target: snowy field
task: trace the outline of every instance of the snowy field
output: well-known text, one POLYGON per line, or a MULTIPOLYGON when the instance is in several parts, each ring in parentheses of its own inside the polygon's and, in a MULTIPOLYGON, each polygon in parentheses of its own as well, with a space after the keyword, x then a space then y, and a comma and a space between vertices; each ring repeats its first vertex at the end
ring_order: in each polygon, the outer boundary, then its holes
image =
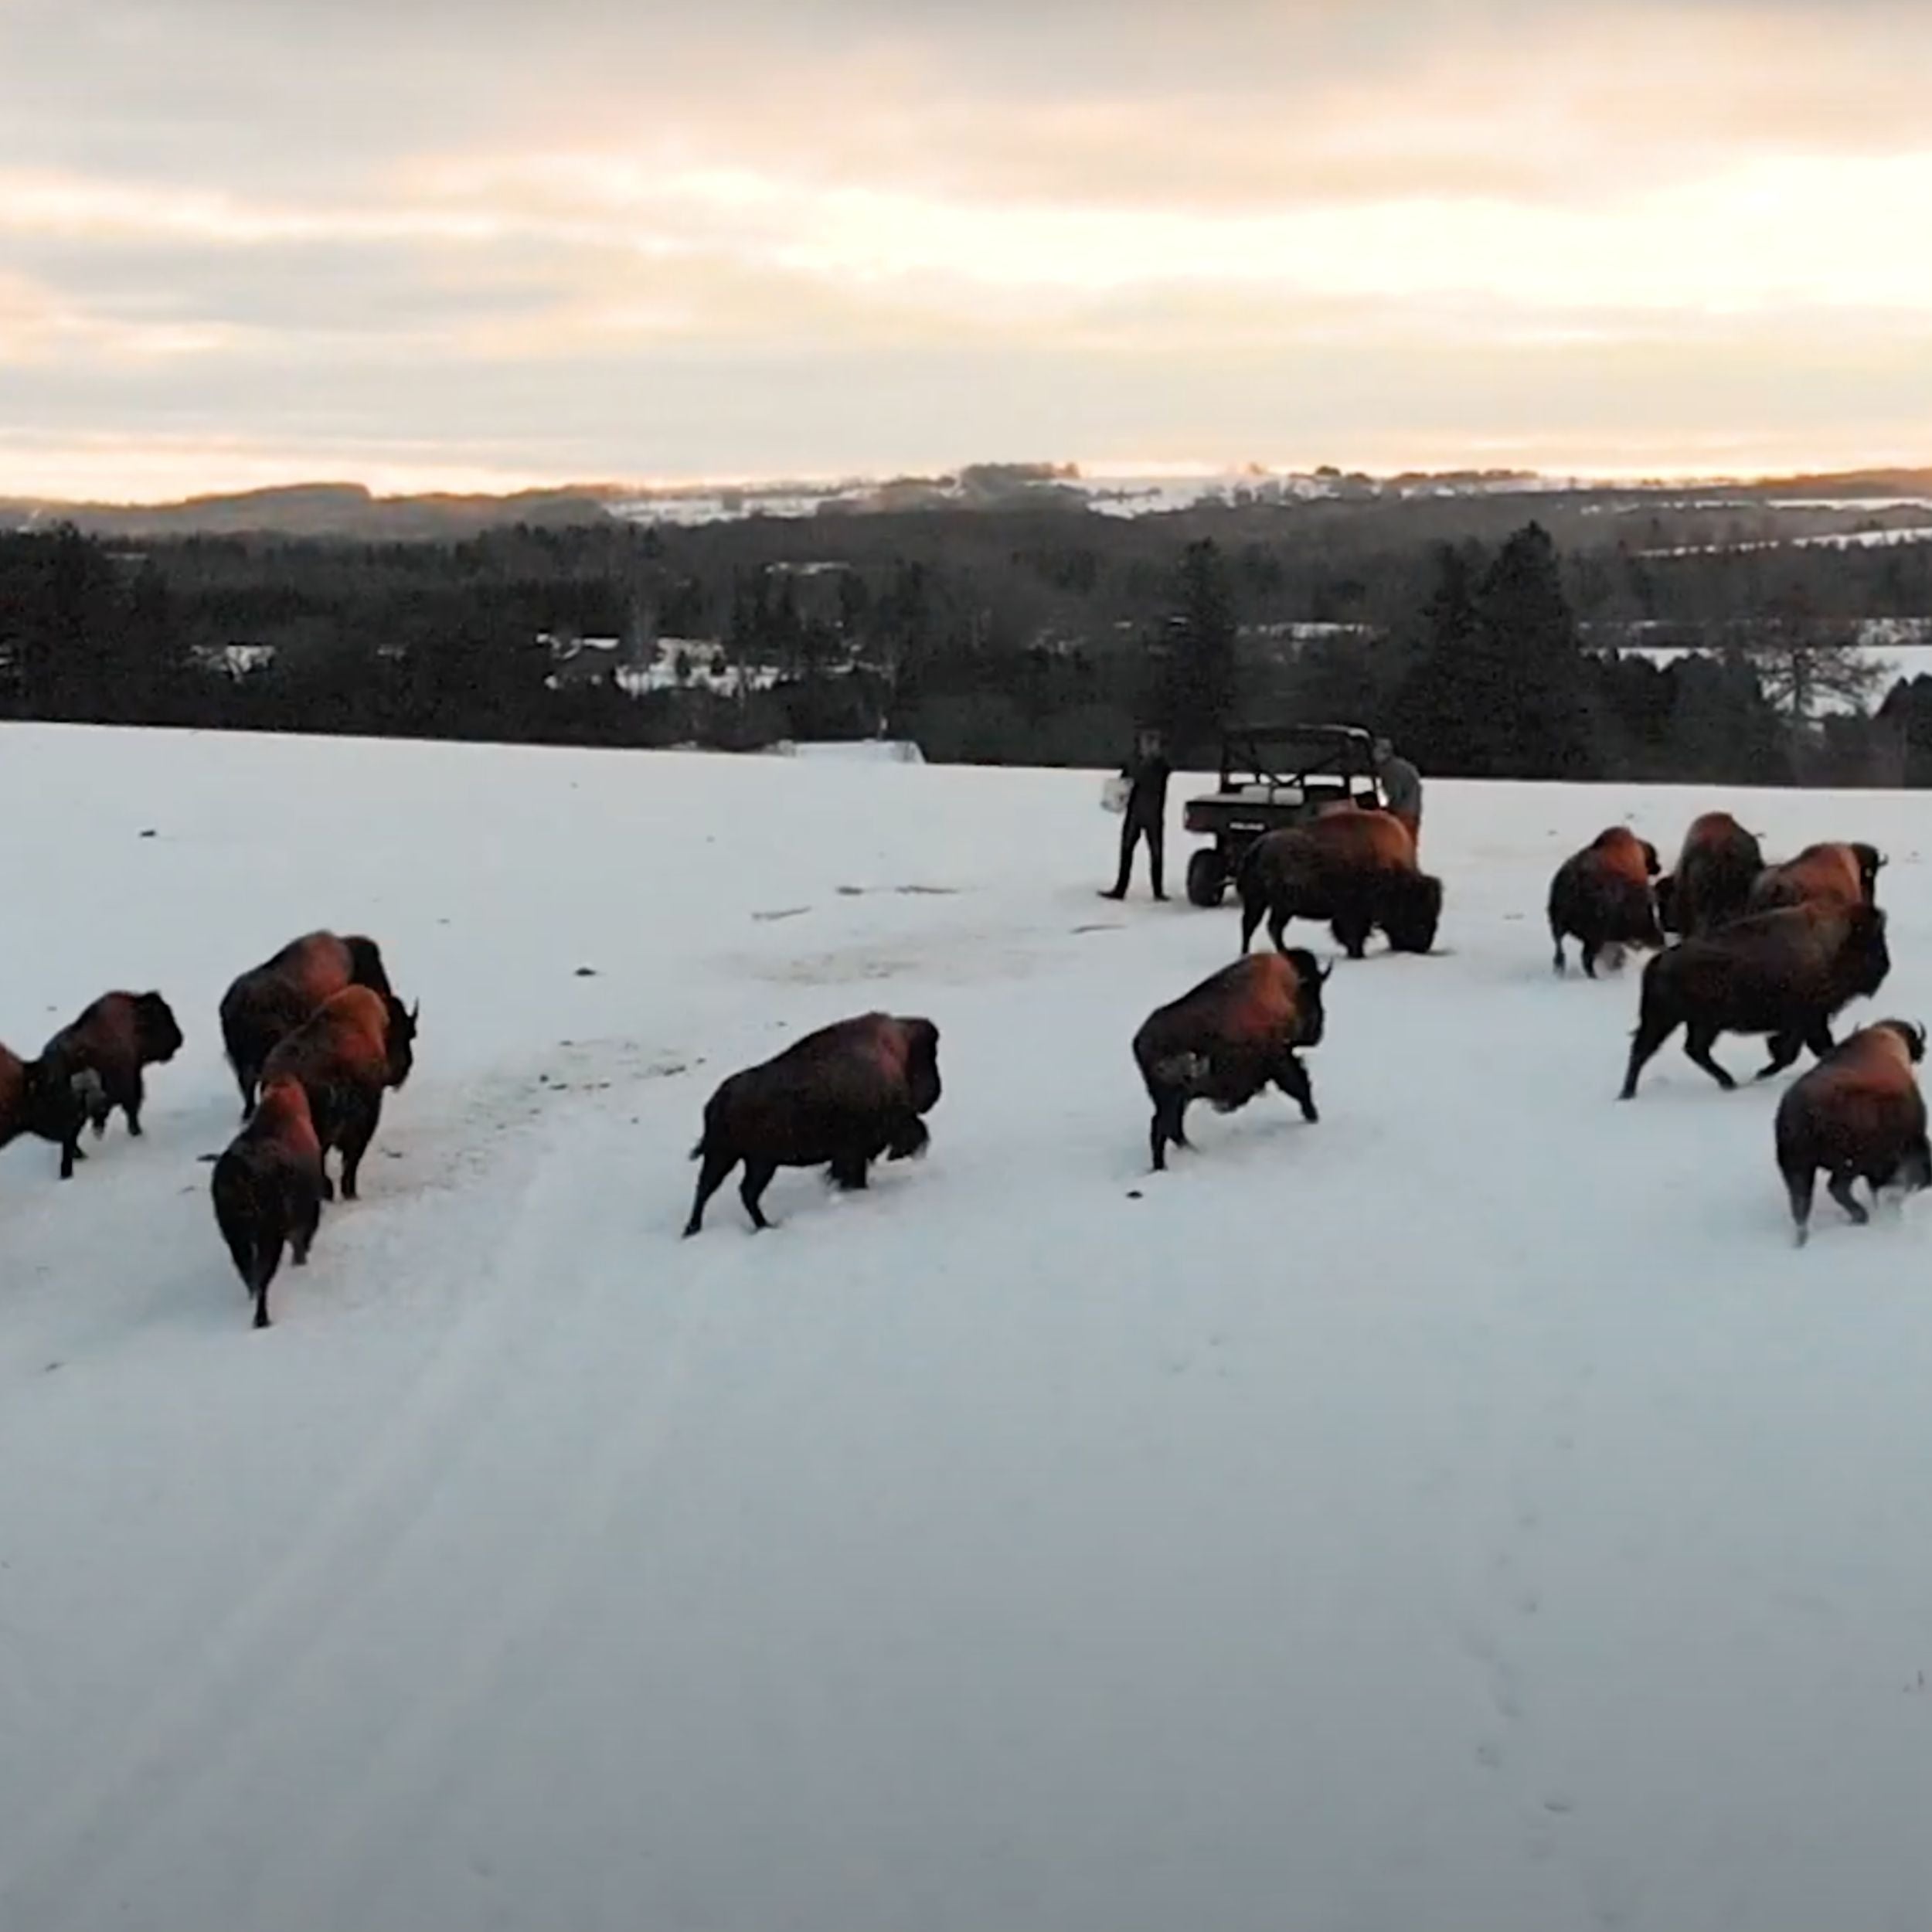
POLYGON ((1337 968, 1311 1128, 1279 1097, 1197 1124, 1200 1151, 1151 1179, 1130 1036, 1146 1012, 1233 955, 1236 915, 1097 899, 1114 857, 1097 775, 15 729, 0 732, 0 847, 9 916, 0 1037, 28 1052, 102 989, 160 988, 190 1037, 152 1080, 145 1142, 113 1136, 66 1187, 38 1142, 0 1153, 0 1921, 8 1932, 1917 1932, 1932 1920, 1932 1249, 1924 1202, 1860 1233, 1821 1202, 1812 1247, 1796 1253, 1770 1150, 1773 1090, 1721 1094, 1672 1046, 1618 1106, 1635 981, 1554 980, 1539 908, 1553 866, 1604 824, 1626 818, 1667 849, 1696 808, 1730 804, 1778 855, 1816 835, 1880 842, 1896 964, 1880 1012, 1932 1017, 1932 800, 1432 786, 1423 857, 1448 883, 1440 954, 1337 968), (390 1104, 358 1204, 330 1212, 308 1272, 284 1274, 263 1335, 215 1233, 203 1164, 234 1127, 214 1009, 230 977, 319 923, 374 932, 423 1020, 416 1079, 390 1104), (945 1083, 930 1155, 837 1199, 812 1175, 781 1175, 753 1238, 730 1189, 683 1243, 700 1108, 716 1080, 820 1022, 879 1005, 937 1020, 945 1083))

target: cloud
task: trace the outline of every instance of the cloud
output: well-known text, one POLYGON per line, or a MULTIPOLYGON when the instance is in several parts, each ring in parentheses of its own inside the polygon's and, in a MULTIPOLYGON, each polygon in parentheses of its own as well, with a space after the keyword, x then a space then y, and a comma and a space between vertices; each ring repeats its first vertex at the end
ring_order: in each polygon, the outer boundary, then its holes
POLYGON ((1227 0, 1211 15, 1169 3, 718 0, 704 9, 390 0, 105 0, 85 9, 10 0, 0 31, 0 471, 115 437, 204 436, 211 464, 270 451, 512 474, 849 467, 1015 451, 1217 455, 1327 446, 1418 453, 1460 437, 1568 446, 1783 436, 1862 456, 1886 427, 1873 383, 1893 383, 1897 421, 1916 421, 1932 273, 1913 244, 1932 185, 1932 11, 1891 0, 1529 3, 1529 0, 1227 0))

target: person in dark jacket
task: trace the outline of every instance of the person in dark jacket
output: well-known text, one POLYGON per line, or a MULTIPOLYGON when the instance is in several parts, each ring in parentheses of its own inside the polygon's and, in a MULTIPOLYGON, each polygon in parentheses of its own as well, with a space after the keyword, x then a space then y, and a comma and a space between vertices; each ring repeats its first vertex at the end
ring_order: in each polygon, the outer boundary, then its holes
POLYGON ((1166 794, 1172 770, 1165 754, 1162 735, 1158 730, 1145 730, 1138 734, 1135 753, 1122 768, 1121 775, 1129 781, 1131 788, 1121 828, 1118 877, 1114 888, 1101 896, 1116 900, 1124 900, 1128 889, 1135 846, 1143 837, 1147 841, 1153 897, 1164 901, 1164 839, 1166 794))

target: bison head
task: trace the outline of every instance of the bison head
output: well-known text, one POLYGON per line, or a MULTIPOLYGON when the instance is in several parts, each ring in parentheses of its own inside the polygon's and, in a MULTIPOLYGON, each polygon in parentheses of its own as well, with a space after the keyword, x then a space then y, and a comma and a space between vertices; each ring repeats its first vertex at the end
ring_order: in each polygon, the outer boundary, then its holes
POLYGON ((137 995, 134 1002, 136 1033, 140 1056, 145 1063, 165 1063, 172 1060, 184 1043, 184 1036, 167 1001, 156 991, 137 995))
POLYGON ((1874 900, 1876 874, 1887 862, 1886 859, 1876 848, 1867 843, 1854 842, 1849 847, 1858 863, 1863 896, 1869 903, 1874 900))
POLYGON ((1439 879, 1418 872, 1391 881, 1383 924, 1393 950, 1425 954, 1434 947, 1443 903, 1443 886, 1439 879))
POLYGON ((366 986, 387 998, 393 992, 378 944, 365 934, 345 935, 342 942, 349 954, 351 983, 366 986))
POLYGON ((392 1089, 400 1089, 409 1078, 413 1066, 413 1046, 418 1029, 420 1002, 407 1009, 393 993, 384 997, 387 1018, 386 1083, 392 1089))
POLYGON ((1322 986, 1334 969, 1322 970, 1312 952, 1304 948, 1292 948, 1285 954, 1286 959, 1294 971, 1298 981, 1298 1009, 1299 1023, 1293 1044, 1298 1047, 1313 1047, 1321 1043, 1326 1027, 1322 986))
POLYGON ((906 1046, 906 1079, 914 1111, 922 1115, 931 1110, 941 1097, 942 1086, 937 1060, 937 1028, 928 1019, 912 1018, 902 1020, 906 1046))
POLYGON ((1852 993, 1869 997, 1876 994, 1889 972, 1891 961, 1886 934, 1886 916, 1882 910, 1866 904, 1851 910, 1839 958, 1852 993))

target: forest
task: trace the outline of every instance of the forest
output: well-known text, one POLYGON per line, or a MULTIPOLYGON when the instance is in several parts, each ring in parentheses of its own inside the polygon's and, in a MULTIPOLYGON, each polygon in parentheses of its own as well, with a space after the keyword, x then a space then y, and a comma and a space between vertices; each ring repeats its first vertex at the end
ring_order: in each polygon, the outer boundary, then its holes
POLYGON ((1932 677, 1883 688, 1856 644, 1864 626, 1932 617, 1932 544, 1684 545, 1655 519, 1589 517, 1563 500, 1499 495, 1396 504, 1219 506, 1130 519, 1063 506, 727 521, 687 527, 605 521, 488 529, 459 540, 374 543, 266 536, 92 536, 58 523, 0 535, 0 715, 22 718, 352 734, 749 749, 778 740, 887 735, 916 740, 930 760, 1100 766, 1117 762, 1140 722, 1165 726, 1182 759, 1210 760, 1220 726, 1237 718, 1366 723, 1389 733, 1425 771, 1447 775, 1855 784, 1932 783, 1932 677))

